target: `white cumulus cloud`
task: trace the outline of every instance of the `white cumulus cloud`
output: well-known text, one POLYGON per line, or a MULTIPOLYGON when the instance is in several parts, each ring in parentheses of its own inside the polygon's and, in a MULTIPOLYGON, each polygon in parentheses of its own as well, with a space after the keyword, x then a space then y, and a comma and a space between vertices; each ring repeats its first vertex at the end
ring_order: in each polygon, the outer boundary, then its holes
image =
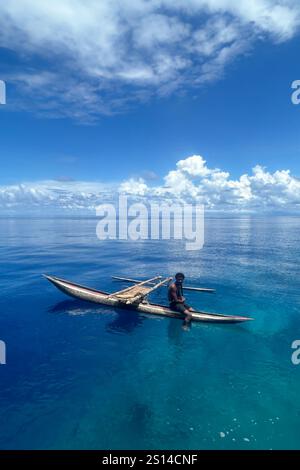
POLYGON ((0 186, 0 213, 16 215, 28 214, 32 212, 47 215, 47 209, 50 213, 61 213, 81 211, 87 213, 90 211, 94 211, 96 206, 108 200, 111 200, 116 189, 113 185, 92 182, 58 181, 48 181, 28 182, 12 185, 0 186))
POLYGON ((190 202, 204 204, 207 210, 226 212, 235 212, 252 211, 258 213, 264 211, 297 212, 300 208, 300 180, 288 170, 278 170, 272 173, 260 165, 255 166, 250 173, 246 173, 235 179, 231 177, 229 172, 216 168, 210 168, 204 158, 199 155, 193 155, 177 162, 176 168, 170 171, 165 175, 161 184, 154 184, 155 179, 131 178, 118 184, 112 184, 97 182, 72 181, 65 178, 55 181, 24 182, 19 184, 13 185, 0 186, 0 214, 20 215, 29 213, 50 214, 65 214, 70 213, 95 214, 96 207, 103 203, 116 203, 118 194, 128 195, 132 201, 157 202, 190 202))
POLYGON ((69 0, 38 1, 34 0, 7 0, 0 3, 0 45, 16 52, 20 63, 7 71, 2 78, 18 86, 20 98, 14 105, 33 108, 51 116, 64 115, 77 119, 94 119, 101 114, 108 114, 124 109, 136 102, 148 99, 155 94, 162 96, 220 78, 226 66, 238 56, 249 50, 255 40, 285 41, 295 36, 300 28, 300 5, 298 0, 69 0))
POLYGON ((232 179, 229 172, 216 168, 210 168, 202 156, 194 155, 182 160, 178 161, 175 170, 171 170, 164 178, 164 184, 159 186, 148 186, 143 182, 141 193, 141 180, 132 180, 122 183, 122 190, 128 188, 128 195, 145 196, 149 199, 154 198, 165 198, 169 200, 193 201, 204 204, 209 209, 226 211, 259 210, 279 210, 288 211, 300 210, 300 180, 291 174, 289 170, 278 170, 273 173, 268 172, 263 166, 258 165, 253 168, 251 174, 243 174, 237 179, 232 179))

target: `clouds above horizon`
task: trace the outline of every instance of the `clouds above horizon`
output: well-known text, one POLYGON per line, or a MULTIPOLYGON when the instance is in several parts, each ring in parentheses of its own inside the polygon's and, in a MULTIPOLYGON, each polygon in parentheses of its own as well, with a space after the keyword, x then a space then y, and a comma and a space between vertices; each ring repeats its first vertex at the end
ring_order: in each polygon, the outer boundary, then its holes
POLYGON ((16 85, 20 93, 18 107, 35 107, 38 112, 51 116, 65 115, 77 119, 95 119, 100 115, 122 111, 136 102, 143 102, 154 96, 164 96, 219 79, 223 74, 226 66, 236 58, 250 50, 256 40, 269 40, 275 43, 288 40, 296 35, 300 26, 300 3, 295 0, 199 0, 104 0, 53 0, 49 2, 38 2, 34 0, 7 0, 0 5, 0 46, 15 51, 19 59, 19 64, 8 70, 3 78, 16 85))
POLYGON ((263 166, 257 165, 253 168, 251 174, 243 174, 237 179, 231 178, 229 172, 216 168, 209 168, 204 158, 198 154, 177 162, 176 169, 169 172, 164 178, 164 185, 153 187, 148 186, 142 178, 129 180, 121 184, 120 191, 133 196, 151 199, 164 199, 170 201, 179 200, 204 204, 207 209, 231 211, 256 210, 296 210, 300 208, 300 180, 292 175, 289 170, 278 170, 273 173, 268 172, 263 166))
POLYGON ((46 216, 53 213, 58 214, 74 213, 82 211, 87 214, 95 210, 95 207, 103 202, 112 200, 113 196, 117 189, 114 184, 106 184, 98 182, 65 181, 53 180, 45 180, 34 182, 25 182, 20 184, 0 186, 0 214, 22 215, 22 213, 41 213, 46 216))
POLYGON ((57 214, 80 213, 95 215, 95 209, 99 204, 115 202, 118 194, 128 195, 132 201, 157 202, 184 202, 204 204, 207 210, 227 212, 237 212, 250 211, 258 213, 263 211, 274 212, 292 212, 299 211, 300 205, 300 180, 291 174, 289 170, 280 170, 270 173, 260 165, 256 165, 250 174, 244 174, 236 179, 232 178, 229 172, 216 168, 210 168, 202 156, 198 155, 193 155, 177 162, 175 169, 168 172, 163 179, 161 184, 151 185, 142 178, 131 178, 118 185, 93 182, 67 181, 44 181, 5 186, 0 186, 0 214, 22 215, 22 213, 39 212, 45 215, 53 213, 57 214))

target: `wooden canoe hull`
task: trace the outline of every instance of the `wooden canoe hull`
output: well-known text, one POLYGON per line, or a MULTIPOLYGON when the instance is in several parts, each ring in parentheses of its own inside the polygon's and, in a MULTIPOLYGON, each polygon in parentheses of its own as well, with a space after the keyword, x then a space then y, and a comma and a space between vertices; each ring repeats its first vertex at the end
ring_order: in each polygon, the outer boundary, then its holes
MULTIPOLYGON (((52 276, 44 275, 51 283, 61 291, 69 296, 94 303, 111 306, 117 308, 126 308, 147 314, 155 315, 173 318, 181 319, 185 318, 181 314, 168 308, 170 307, 148 303, 140 303, 137 305, 132 305, 129 307, 115 298, 111 297, 111 294, 77 284, 52 276)), ((197 311, 192 313, 192 320, 199 322, 237 323, 252 320, 252 318, 248 317, 231 315, 227 315, 197 311)))

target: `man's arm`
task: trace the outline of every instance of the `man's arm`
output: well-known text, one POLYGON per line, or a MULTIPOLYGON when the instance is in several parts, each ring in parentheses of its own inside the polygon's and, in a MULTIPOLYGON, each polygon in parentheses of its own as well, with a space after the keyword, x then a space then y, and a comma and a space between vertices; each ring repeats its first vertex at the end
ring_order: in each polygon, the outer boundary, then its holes
POLYGON ((177 290, 175 285, 174 284, 170 286, 170 295, 172 302, 181 302, 184 301, 180 298, 178 298, 177 294, 177 290))

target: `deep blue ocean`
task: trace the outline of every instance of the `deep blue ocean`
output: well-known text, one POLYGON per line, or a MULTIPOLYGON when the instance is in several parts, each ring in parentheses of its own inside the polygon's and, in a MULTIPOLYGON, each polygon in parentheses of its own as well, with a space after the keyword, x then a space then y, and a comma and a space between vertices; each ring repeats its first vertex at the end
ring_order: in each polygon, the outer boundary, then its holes
MULTIPOLYGON (((300 449, 300 367, 292 364, 292 342, 300 337, 300 218, 293 217, 206 218, 205 247, 198 252, 186 251, 182 241, 99 241, 96 236, 96 219, 0 219, 0 273, 1 281, 0 314, 0 339, 6 342, 8 364, 0 366, 1 395, 0 420, 0 449, 295 449, 300 449), (107 291, 118 290, 126 286, 110 279, 112 275, 140 278, 172 274, 183 270, 190 285, 216 288, 216 294, 189 293, 188 300, 194 307, 208 311, 252 316, 256 321, 237 325, 193 324, 189 332, 183 331, 181 321, 172 319, 148 317, 128 311, 118 311, 68 298, 42 278, 43 272, 107 291)), ((166 304, 166 288, 152 295, 152 299, 166 304)))

